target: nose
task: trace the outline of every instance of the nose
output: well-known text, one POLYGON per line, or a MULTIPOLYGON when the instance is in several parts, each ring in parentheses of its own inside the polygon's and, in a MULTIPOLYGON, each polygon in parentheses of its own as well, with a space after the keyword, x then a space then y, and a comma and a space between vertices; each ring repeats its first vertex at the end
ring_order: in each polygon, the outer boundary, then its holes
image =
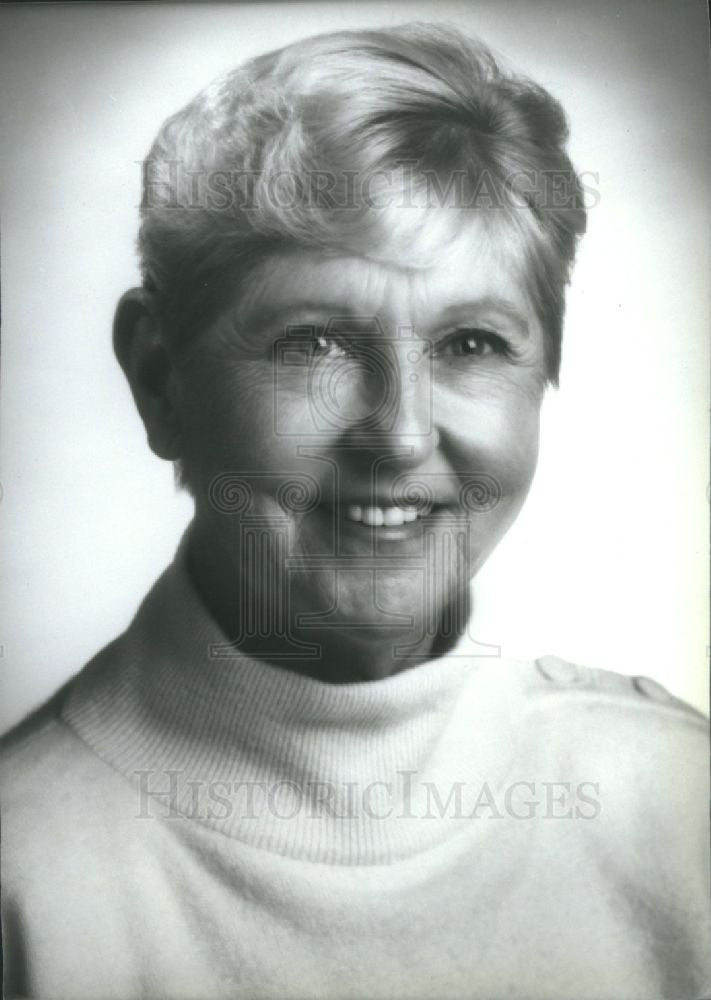
POLYGON ((345 429, 342 443, 350 447, 356 447, 372 459, 400 468, 416 467, 421 465, 437 447, 438 439, 433 417, 433 385, 431 375, 431 362, 424 344, 411 337, 401 336, 396 340, 381 342, 371 347, 360 378, 361 415, 345 429))

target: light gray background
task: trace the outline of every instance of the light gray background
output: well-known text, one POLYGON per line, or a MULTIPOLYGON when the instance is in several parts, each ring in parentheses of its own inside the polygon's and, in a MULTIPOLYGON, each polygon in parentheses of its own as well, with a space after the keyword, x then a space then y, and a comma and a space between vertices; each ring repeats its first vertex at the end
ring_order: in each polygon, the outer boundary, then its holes
POLYGON ((705 3, 687 0, 599 3, 500 0, 484 3, 190 5, 21 5, 0 7, 0 97, 2 118, 3 314, 2 593, 2 729, 43 699, 127 624, 144 592, 170 558, 191 510, 188 499, 175 493, 171 468, 152 456, 109 344, 113 309, 119 294, 138 279, 134 252, 141 160, 161 122, 219 72, 259 52, 322 30, 445 18, 471 30, 561 98, 571 117, 573 156, 578 169, 598 174, 599 204, 593 207, 570 295, 561 389, 545 405, 543 451, 537 480, 524 515, 476 582, 476 637, 513 655, 557 654, 589 665, 652 676, 705 710, 708 670, 706 619, 709 204, 708 193, 707 24, 705 3))

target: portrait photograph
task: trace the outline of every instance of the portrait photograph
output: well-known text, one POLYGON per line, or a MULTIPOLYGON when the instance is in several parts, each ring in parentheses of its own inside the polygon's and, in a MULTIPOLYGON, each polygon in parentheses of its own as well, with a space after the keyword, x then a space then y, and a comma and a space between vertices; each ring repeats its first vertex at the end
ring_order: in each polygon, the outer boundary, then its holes
POLYGON ((0 7, 1 442, 0 455, 0 895, 3 997, 31 1000, 688 1000, 711 998, 709 767, 709 357, 711 232, 708 7, 697 0, 418 0, 414 2, 3 3, 0 7))

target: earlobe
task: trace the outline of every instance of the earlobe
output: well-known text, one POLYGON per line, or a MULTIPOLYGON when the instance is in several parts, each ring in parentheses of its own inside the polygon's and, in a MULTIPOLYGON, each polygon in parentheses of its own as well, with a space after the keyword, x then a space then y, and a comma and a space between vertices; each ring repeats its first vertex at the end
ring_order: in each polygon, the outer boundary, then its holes
POLYGON ((114 351, 128 381, 136 404, 146 429, 149 445, 156 455, 164 459, 173 461, 182 457, 182 419, 174 361, 166 345, 150 293, 141 288, 134 288, 125 293, 119 301, 114 319, 113 336, 114 351))

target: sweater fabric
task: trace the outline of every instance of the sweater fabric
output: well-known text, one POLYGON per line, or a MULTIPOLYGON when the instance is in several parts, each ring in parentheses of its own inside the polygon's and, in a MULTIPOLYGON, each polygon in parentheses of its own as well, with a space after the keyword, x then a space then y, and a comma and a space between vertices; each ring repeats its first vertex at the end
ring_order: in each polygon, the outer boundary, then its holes
POLYGON ((654 1000, 699 997, 711 986, 709 955, 707 725, 704 718, 653 681, 583 668, 549 656, 531 663, 453 653, 382 680, 332 685, 245 657, 230 647, 190 582, 183 548, 146 598, 131 625, 46 705, 2 740, 2 894, 6 996, 82 1000, 156 998, 195 1000, 343 1000, 415 998, 654 1000))

